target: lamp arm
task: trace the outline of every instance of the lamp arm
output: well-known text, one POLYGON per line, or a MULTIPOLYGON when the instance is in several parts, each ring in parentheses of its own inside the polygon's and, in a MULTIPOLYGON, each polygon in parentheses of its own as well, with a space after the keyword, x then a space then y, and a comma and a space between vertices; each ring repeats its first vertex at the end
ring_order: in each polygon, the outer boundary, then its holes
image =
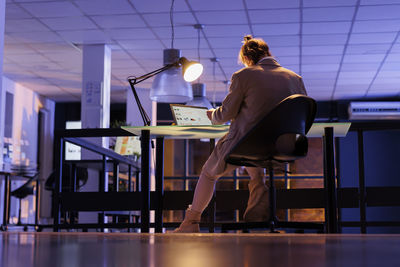
POLYGON ((175 62, 175 63, 168 64, 158 69, 141 76, 137 77, 131 77, 133 78, 128 77, 128 81, 131 87, 131 89, 133 93, 141 116, 144 123, 144 126, 150 126, 151 121, 148 115, 143 107, 137 94, 136 90, 134 86, 135 85, 152 77, 170 68, 179 66, 179 62, 175 62))
POLYGON ((179 63, 177 62, 174 63, 168 64, 164 66, 163 67, 148 73, 138 77, 134 77, 132 78, 128 77, 128 81, 131 82, 131 79, 135 85, 154 76, 172 67, 176 67, 179 66, 179 63))
POLYGON ((136 102, 141 116, 144 123, 144 126, 150 126, 151 121, 148 115, 143 107, 137 94, 136 90, 132 81, 128 79, 129 83, 131 87, 131 89, 134 95, 135 99, 136 102))

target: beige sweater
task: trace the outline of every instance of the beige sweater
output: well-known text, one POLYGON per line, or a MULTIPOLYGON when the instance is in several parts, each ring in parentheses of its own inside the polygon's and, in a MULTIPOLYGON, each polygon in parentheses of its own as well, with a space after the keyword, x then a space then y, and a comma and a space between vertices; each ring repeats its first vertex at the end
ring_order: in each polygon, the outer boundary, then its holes
POLYGON ((225 156, 238 141, 264 116, 282 100, 287 97, 294 94, 307 94, 301 77, 295 73, 282 67, 272 58, 267 57, 255 65, 241 69, 232 75, 231 85, 228 94, 223 101, 221 106, 213 111, 212 116, 212 120, 213 124, 222 124, 231 120, 231 125, 228 133, 218 143, 209 159, 202 169, 210 175, 222 175, 226 169, 225 156))

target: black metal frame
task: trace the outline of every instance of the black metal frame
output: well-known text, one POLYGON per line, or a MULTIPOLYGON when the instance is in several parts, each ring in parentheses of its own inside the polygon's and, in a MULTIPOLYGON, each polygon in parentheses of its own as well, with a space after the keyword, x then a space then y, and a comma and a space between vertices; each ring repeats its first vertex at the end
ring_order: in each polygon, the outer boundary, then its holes
MULTIPOLYGON (((115 188, 115 192, 105 192, 105 180, 107 169, 107 164, 110 159, 113 163, 114 179, 117 179, 119 172, 119 164, 125 164, 128 166, 129 176, 130 179, 134 168, 137 176, 140 169, 135 161, 126 158, 112 151, 96 145, 80 138, 82 137, 126 136, 133 135, 121 129, 84 129, 80 130, 68 130, 56 131, 55 137, 56 151, 56 183, 53 201, 54 225, 40 225, 39 228, 52 227, 55 232, 61 229, 70 229, 75 228, 79 229, 96 228, 100 229, 109 228, 115 228, 116 224, 114 223, 109 224, 104 222, 105 211, 110 210, 140 210, 145 214, 149 210, 143 211, 140 206, 142 196, 141 192, 118 192, 118 183, 115 188), (72 192, 63 192, 62 187, 62 180, 64 157, 64 142, 69 142, 79 146, 102 156, 101 162, 102 168, 98 192, 75 192, 76 188, 74 185, 72 192), (97 223, 89 224, 79 224, 73 223, 68 224, 65 222, 61 224, 61 211, 100 211, 99 219, 97 223), (117 201, 119 205, 114 205, 117 201), (130 203, 125 206, 124 203, 130 203)), ((128 228, 136 228, 139 223, 128 223, 128 228)), ((73 184, 76 185, 76 174, 73 170, 73 184)), ((140 226, 147 225, 141 221, 140 226)), ((128 186, 131 190, 131 181, 128 186)))

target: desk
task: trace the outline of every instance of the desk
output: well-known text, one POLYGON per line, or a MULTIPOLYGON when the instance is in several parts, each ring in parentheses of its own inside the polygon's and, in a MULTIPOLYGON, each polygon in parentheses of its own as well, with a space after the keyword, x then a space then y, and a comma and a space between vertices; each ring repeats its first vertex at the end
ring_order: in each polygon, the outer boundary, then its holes
MULTIPOLYGON (((155 218, 155 228, 156 232, 162 232, 162 206, 164 171, 163 161, 164 147, 164 139, 215 139, 220 138, 229 131, 229 126, 225 125, 215 125, 211 126, 153 126, 131 127, 121 127, 132 134, 141 136, 142 162, 141 160, 142 178, 142 211, 147 211, 142 215, 142 232, 149 232, 150 224, 149 218, 150 200, 149 180, 150 176, 150 139, 156 139, 156 168, 155 173, 157 202, 155 218)), ((311 128, 307 136, 310 137, 323 137, 324 165, 324 185, 327 197, 325 205, 326 223, 326 232, 335 234, 338 230, 337 211, 337 197, 335 180, 334 147, 334 136, 339 137, 345 137, 351 125, 350 123, 314 123, 311 128)))
MULTIPOLYGON (((21 180, 25 181, 31 178, 26 175, 36 175, 36 170, 29 169, 25 166, 17 167, 13 167, 12 165, 4 164, 0 169, 0 175, 4 176, 4 190, 3 213, 3 221, 1 227, 2 232, 7 230, 7 226, 9 222, 10 201, 11 197, 10 192, 10 187, 11 187, 10 183, 14 176, 21 180)), ((40 181, 36 180, 36 187, 35 220, 35 227, 38 223, 38 202, 39 182, 40 181)))

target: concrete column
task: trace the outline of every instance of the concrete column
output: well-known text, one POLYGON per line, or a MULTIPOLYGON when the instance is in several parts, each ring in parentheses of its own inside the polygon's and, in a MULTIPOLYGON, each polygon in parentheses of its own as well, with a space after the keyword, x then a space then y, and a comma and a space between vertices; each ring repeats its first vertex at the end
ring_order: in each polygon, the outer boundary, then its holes
MULTIPOLYGON (((108 128, 110 117, 110 90, 111 68, 111 50, 107 45, 101 44, 95 45, 84 45, 83 50, 82 88, 81 107, 81 113, 82 129, 89 128, 108 128)), ((87 184, 80 191, 99 191, 99 174, 98 170, 92 170, 88 169, 89 177, 87 184)), ((90 223, 97 222, 97 213, 80 212, 79 219, 79 223, 90 223)), ((109 143, 107 138, 91 138, 87 140, 101 146, 108 148, 109 143)), ((82 159, 102 159, 99 156, 88 151, 82 150, 82 159)), ((107 191, 107 178, 104 190, 107 191)))

